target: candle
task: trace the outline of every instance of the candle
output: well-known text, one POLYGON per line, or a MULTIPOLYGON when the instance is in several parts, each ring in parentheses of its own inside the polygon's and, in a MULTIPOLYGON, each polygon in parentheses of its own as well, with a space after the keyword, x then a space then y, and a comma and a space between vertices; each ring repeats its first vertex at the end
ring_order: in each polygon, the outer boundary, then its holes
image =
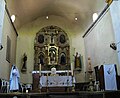
POLYGON ((74 54, 75 56, 75 47, 73 52, 74 54))
POLYGON ((71 73, 73 77, 73 64, 71 62, 71 73))
POLYGON ((26 90, 26 93, 28 93, 28 90, 26 90))
POLYGON ((67 70, 67 76, 69 76, 69 70, 67 70))
POLYGON ((39 64, 39 73, 41 77, 41 64, 39 64))

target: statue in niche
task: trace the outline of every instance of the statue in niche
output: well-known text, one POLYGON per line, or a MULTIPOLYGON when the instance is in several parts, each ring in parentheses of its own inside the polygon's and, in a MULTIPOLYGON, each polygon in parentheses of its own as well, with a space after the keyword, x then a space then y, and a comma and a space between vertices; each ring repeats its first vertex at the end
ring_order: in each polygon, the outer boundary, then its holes
POLYGON ((44 55, 42 54, 40 54, 39 59, 39 63, 42 65, 44 65, 44 55))
POLYGON ((60 62, 61 65, 65 65, 66 63, 66 57, 65 53, 61 53, 60 62))
POLYGON ((39 43, 43 43, 44 41, 44 37, 41 33, 38 37, 38 41, 39 43))
POLYGON ((53 48, 50 48, 49 52, 50 62, 52 64, 54 64, 56 60, 56 51, 55 50, 57 49, 53 48))
POLYGON ((27 60, 27 56, 26 53, 24 53, 23 58, 23 65, 21 70, 22 72, 26 72, 27 68, 26 64, 27 60))
POLYGON ((60 42, 63 44, 66 42, 65 35, 61 34, 60 37, 60 42))
POLYGON ((51 36, 51 42, 53 45, 54 41, 54 34, 53 33, 49 36, 51 36))
POLYGON ((75 57, 74 55, 75 61, 74 60, 75 68, 76 69, 81 69, 81 62, 80 53, 79 55, 77 51, 75 57))

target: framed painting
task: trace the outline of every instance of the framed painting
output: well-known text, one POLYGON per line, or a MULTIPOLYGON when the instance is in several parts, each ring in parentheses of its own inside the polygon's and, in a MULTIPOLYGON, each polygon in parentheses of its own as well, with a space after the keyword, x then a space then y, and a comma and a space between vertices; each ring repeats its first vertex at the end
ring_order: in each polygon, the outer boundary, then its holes
POLYGON ((11 51, 11 38, 10 40, 9 36, 7 36, 7 42, 6 55, 6 59, 10 64, 10 59, 11 53, 10 55, 11 51))

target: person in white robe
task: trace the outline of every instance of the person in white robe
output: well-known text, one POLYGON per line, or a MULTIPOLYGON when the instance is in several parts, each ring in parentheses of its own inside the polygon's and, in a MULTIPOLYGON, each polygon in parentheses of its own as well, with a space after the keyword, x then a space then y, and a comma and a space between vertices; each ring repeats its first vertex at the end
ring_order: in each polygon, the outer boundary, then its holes
POLYGON ((19 79, 20 77, 18 69, 15 65, 13 65, 11 70, 10 77, 10 91, 14 91, 12 92, 17 91, 19 90, 19 79))

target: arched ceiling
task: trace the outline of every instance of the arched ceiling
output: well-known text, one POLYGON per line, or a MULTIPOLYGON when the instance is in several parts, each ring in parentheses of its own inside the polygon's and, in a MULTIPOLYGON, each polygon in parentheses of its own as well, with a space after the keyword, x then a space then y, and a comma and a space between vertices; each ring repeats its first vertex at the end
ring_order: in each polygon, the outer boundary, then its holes
POLYGON ((99 14, 105 6, 105 0, 6 0, 8 10, 9 10, 10 15, 14 14, 15 16, 16 14, 16 20, 14 24, 17 29, 18 29, 22 26, 37 19, 38 18, 42 17, 46 17, 48 14, 49 18, 51 15, 58 16, 62 17, 60 18, 65 18, 67 20, 71 22, 69 23, 74 23, 71 21, 75 21, 74 18, 77 17, 78 19, 78 25, 85 29, 86 28, 91 24, 92 20, 92 15, 95 11, 96 12, 99 14))

